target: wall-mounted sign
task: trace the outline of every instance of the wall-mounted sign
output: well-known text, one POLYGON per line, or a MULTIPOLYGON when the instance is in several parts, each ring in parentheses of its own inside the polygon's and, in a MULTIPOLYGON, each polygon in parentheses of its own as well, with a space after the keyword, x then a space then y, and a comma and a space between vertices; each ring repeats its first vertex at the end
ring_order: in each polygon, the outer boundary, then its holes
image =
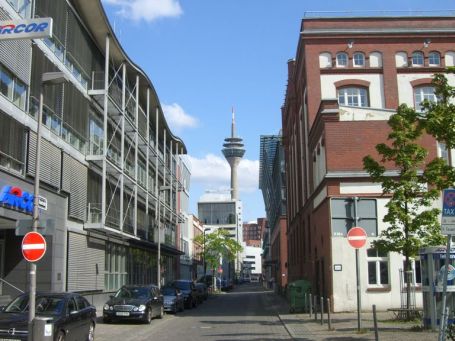
POLYGON ((17 210, 24 211, 27 213, 32 214, 33 212, 33 205, 34 195, 30 193, 24 191, 18 187, 8 185, 3 187, 0 193, 0 204, 4 205, 17 210))
POLYGON ((334 271, 342 271, 342 264, 334 264, 334 271))
MULTIPOLYGON (((3 205, 9 208, 18 210, 26 213, 33 214, 34 200, 34 195, 25 191, 23 191, 20 187, 7 185, 2 188, 0 192, 0 205, 3 205)), ((39 196, 38 199, 38 207, 43 210, 47 210, 47 199, 43 197, 39 196)))
POLYGON ((25 39, 45 38, 52 37, 52 25, 53 23, 52 18, 33 18, 35 19, 14 20, 0 21, 0 40, 25 39))

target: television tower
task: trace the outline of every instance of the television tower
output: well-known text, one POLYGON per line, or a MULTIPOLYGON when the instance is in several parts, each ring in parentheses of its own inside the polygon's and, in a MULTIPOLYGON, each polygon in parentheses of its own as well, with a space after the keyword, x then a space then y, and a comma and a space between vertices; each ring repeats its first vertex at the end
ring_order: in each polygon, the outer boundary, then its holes
POLYGON ((231 137, 225 138, 224 142, 222 152, 229 164, 231 168, 231 200, 238 200, 238 192, 237 171, 237 167, 245 152, 244 146, 242 138, 236 136, 235 121, 235 115, 233 107, 232 110, 232 116, 231 133, 231 137))

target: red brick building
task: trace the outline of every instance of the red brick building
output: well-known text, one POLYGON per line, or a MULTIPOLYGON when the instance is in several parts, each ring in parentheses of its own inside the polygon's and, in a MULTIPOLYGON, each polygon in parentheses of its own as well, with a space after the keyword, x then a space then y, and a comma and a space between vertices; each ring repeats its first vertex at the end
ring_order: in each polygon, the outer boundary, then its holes
POLYGON ((243 223, 243 240, 247 246, 262 247, 262 239, 263 231, 267 223, 266 218, 257 218, 257 222, 243 223))
MULTIPOLYGON (((286 164, 288 236, 288 264, 289 280, 308 279, 313 283, 313 293, 332 298, 334 311, 354 310, 356 305, 355 264, 354 251, 348 244, 345 237, 348 230, 356 223, 365 228, 368 234, 367 246, 360 251, 361 287, 363 309, 370 309, 373 303, 380 309, 400 306, 400 286, 399 269, 403 267, 402 255, 390 253, 385 255, 371 248, 370 243, 386 227, 382 221, 388 199, 381 196, 382 190, 380 184, 372 183, 363 167, 362 158, 368 154, 376 155, 375 145, 386 141, 388 130, 387 120, 401 102, 418 109, 421 101, 435 99, 434 90, 430 83, 433 74, 455 64, 455 19, 448 17, 385 17, 331 18, 314 16, 302 20, 296 57, 288 62, 288 83, 282 113, 283 136, 286 164)), ((447 152, 432 139, 424 137, 421 142, 429 151, 429 159, 447 152)), ((413 264, 417 282, 419 279, 419 260, 413 264)), ((397 172, 390 168, 387 173, 393 176, 397 172)), ((417 305, 421 304, 421 297, 417 296, 417 305)))

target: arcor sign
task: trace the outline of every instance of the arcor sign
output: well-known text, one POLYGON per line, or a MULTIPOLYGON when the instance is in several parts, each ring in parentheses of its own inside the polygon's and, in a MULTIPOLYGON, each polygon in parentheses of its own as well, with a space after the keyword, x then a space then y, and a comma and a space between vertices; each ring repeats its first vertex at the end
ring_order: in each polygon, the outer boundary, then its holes
POLYGON ((27 39, 41 38, 45 38, 52 37, 52 18, 38 18, 34 19, 14 20, 0 21, 0 40, 27 39))

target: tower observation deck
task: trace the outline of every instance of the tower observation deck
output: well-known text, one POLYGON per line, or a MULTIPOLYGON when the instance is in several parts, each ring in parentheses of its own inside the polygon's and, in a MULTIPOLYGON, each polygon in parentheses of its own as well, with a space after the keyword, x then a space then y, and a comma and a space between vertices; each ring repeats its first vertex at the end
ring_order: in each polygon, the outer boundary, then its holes
POLYGON ((231 168, 231 200, 238 200, 237 167, 245 153, 244 145, 242 138, 236 136, 235 121, 235 114, 233 109, 232 114, 231 137, 225 138, 223 146, 222 152, 229 164, 231 168))

